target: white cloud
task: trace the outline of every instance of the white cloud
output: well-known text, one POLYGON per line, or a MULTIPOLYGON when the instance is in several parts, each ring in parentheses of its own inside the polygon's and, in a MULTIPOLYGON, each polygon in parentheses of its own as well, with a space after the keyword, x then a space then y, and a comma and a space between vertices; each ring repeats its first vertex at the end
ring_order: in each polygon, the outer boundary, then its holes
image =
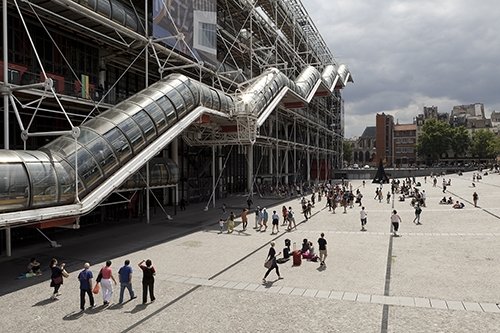
POLYGON ((354 84, 350 84, 344 89, 346 136, 360 135, 366 126, 374 126, 376 113, 384 112, 397 115, 401 122, 407 122, 422 111, 423 106, 437 105, 441 112, 449 112, 453 105, 483 102, 486 110, 500 110, 500 95, 498 91, 498 80, 500 73, 500 7, 495 0, 474 1, 470 0, 408 0, 404 1, 386 0, 373 1, 363 0, 303 0, 304 5, 318 29, 338 61, 348 65, 354 78, 354 84))

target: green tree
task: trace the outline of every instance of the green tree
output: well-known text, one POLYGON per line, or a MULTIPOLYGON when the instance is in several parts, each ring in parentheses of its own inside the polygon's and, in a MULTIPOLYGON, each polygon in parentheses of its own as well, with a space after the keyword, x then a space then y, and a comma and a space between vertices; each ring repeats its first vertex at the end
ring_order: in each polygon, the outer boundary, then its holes
POLYGON ((446 153, 451 146, 451 138, 452 128, 448 123, 436 120, 437 119, 431 119, 426 121, 418 138, 417 147, 418 155, 426 160, 428 165, 429 164, 436 161, 445 153, 446 153))
POLYGON ((471 141, 469 134, 467 130, 464 126, 458 126, 460 127, 451 128, 451 147, 456 157, 461 157, 465 156, 468 151, 469 147, 470 147, 471 141))
POLYGON ((343 156, 345 162, 346 160, 349 164, 352 162, 353 154, 353 147, 352 143, 346 140, 344 140, 343 143, 343 156))
POLYGON ((498 149, 498 139, 495 134, 487 130, 482 129, 474 132, 472 136, 471 148, 471 152, 473 156, 481 159, 491 159, 496 157, 499 152, 498 149))

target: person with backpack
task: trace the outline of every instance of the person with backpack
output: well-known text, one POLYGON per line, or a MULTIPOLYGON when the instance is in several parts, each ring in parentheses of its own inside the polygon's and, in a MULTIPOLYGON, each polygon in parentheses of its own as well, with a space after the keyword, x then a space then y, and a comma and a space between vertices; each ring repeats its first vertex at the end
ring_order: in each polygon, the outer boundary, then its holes
POLYGON ((150 259, 142 260, 138 265, 143 272, 143 277, 142 281, 143 289, 143 304, 147 304, 147 300, 148 290, 151 302, 155 302, 154 289, 154 277, 156 273, 155 268, 154 268, 150 259))
POLYGON ((78 279, 80 283, 80 308, 83 312, 85 308, 85 295, 88 294, 90 304, 90 308, 93 308, 95 305, 94 299, 92 291, 92 285, 93 273, 89 270, 90 264, 85 262, 84 269, 78 274, 78 279))

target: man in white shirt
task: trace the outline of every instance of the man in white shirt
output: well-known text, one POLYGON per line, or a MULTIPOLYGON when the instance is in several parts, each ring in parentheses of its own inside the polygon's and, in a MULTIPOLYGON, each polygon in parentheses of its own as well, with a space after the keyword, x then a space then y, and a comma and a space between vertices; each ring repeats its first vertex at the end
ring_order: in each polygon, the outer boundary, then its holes
POLYGON ((367 212, 365 211, 365 207, 363 206, 360 212, 361 227, 361 231, 366 231, 365 226, 367 222, 367 212))

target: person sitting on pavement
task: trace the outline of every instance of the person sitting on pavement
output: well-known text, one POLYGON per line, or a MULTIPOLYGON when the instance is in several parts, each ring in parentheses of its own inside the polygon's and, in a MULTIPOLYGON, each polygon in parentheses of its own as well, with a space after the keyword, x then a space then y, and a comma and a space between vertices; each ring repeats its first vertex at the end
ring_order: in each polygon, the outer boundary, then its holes
POLYGON ((447 200, 446 197, 443 197, 439 203, 440 204, 447 204, 447 200))
POLYGON ((451 197, 449 197, 447 201, 447 204, 453 204, 453 198, 451 197))
POLYGON ((318 257, 315 252, 314 246, 312 242, 308 242, 309 248, 306 252, 302 254, 302 257, 305 259, 313 261, 317 261, 318 259, 318 257))
POLYGON ((41 263, 37 262, 36 258, 32 258, 31 257, 30 262, 27 267, 28 271, 27 273, 30 273, 36 275, 41 275, 42 273, 40 269, 40 264, 41 263))
POLYGON ((465 207, 466 206, 462 203, 458 201, 456 201, 456 202, 452 207, 455 209, 461 209, 465 207))
POLYGON ((308 239, 303 239, 303 241, 301 251, 302 254, 307 253, 305 252, 309 251, 309 243, 308 239))

